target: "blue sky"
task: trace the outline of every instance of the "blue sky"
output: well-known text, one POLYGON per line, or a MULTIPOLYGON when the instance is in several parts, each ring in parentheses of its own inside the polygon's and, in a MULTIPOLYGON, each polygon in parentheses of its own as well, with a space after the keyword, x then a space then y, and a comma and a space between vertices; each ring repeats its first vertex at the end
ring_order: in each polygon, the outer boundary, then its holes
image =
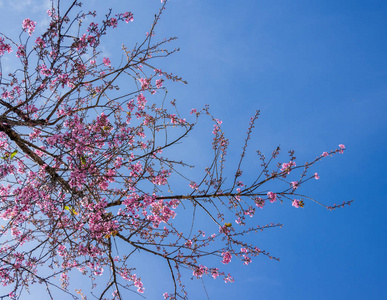
MULTIPOLYGON (((260 149, 268 155, 279 143, 284 151, 294 148, 299 164, 312 160, 323 152, 336 148, 341 142, 348 148, 343 155, 326 158, 313 169, 320 174, 320 180, 303 185, 303 192, 326 204, 354 200, 352 206, 330 212, 308 201, 305 209, 296 209, 287 204, 267 207, 255 215, 257 224, 284 223, 283 229, 273 229, 250 238, 262 248, 282 259, 277 262, 260 257, 247 267, 235 262, 229 268, 237 281, 233 284, 224 284, 221 280, 203 279, 207 292, 211 300, 251 299, 381 299, 385 296, 387 240, 386 211, 387 176, 385 172, 387 143, 387 103, 387 3, 383 1, 319 1, 251 0, 239 1, 171 0, 156 32, 159 37, 179 36, 174 45, 182 50, 164 62, 165 68, 187 80, 189 85, 169 84, 169 94, 178 101, 180 112, 209 104, 214 115, 223 121, 223 128, 230 140, 228 160, 230 173, 236 165, 250 117, 257 108, 261 113, 250 146, 249 164, 245 166, 246 174, 254 174, 257 162, 253 150, 260 149)), ((161 1, 111 1, 105 2, 92 0, 89 4, 103 12, 103 7, 112 7, 117 11, 131 10, 135 15, 135 21, 125 34, 113 35, 105 51, 115 54, 113 46, 142 37, 161 1)), ((14 34, 22 19, 40 15, 34 1, 14 1, 17 5, 13 6, 2 0, 0 4, 0 32, 14 34)), ((211 124, 204 122, 188 143, 193 151, 184 154, 199 166, 204 163, 209 145, 211 124)), ((165 283, 153 272, 143 275, 147 290, 147 299, 159 299, 165 283)), ((192 281, 186 276, 186 282, 193 299, 206 299, 201 281, 192 281)), ((138 263, 150 269, 160 267, 150 257, 148 262, 138 263)))

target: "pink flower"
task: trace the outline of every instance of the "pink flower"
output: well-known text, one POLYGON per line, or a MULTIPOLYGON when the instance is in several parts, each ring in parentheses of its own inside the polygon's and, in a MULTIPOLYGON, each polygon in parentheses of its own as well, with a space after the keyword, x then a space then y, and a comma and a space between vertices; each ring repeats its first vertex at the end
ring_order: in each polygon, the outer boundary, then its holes
POLYGON ((275 202, 277 199, 277 194, 272 192, 268 192, 267 195, 268 196, 271 203, 275 202))
POLYGON ((227 264, 232 261, 231 260, 232 257, 230 253, 231 252, 225 251, 227 252, 222 252, 222 256, 223 258, 221 262, 224 264, 227 264))
POLYGON ((117 157, 114 163, 115 168, 118 169, 122 166, 123 160, 123 158, 121 157, 117 157))
POLYGON ((193 275, 197 277, 198 278, 202 277, 203 274, 207 274, 208 272, 208 268, 204 266, 200 265, 199 267, 195 267, 197 268, 193 271, 193 275))
POLYGON ((134 274, 131 279, 132 279, 134 286, 137 287, 137 291, 140 293, 144 293, 145 288, 144 290, 143 283, 142 284, 141 279, 137 277, 138 276, 134 274))
POLYGON ((317 180, 320 178, 318 174, 319 173, 314 173, 314 178, 317 180))
POLYGON ((49 70, 45 64, 44 64, 40 66, 40 73, 45 76, 48 76, 52 74, 50 68, 49 70))
POLYGON ((10 45, 3 42, 4 40, 4 39, 0 37, 0 56, 2 56, 5 52, 6 50, 8 53, 12 52, 12 49, 10 45))
POLYGON ((234 278, 230 276, 232 275, 228 274, 224 279, 224 281, 225 283, 230 282, 230 283, 234 282, 234 278))
POLYGON ((25 51, 25 47, 23 45, 19 45, 18 48, 16 56, 19 57, 24 57, 26 55, 25 51))
POLYGON ((339 146, 340 148, 339 153, 341 153, 342 155, 343 151, 344 149, 345 151, 345 145, 341 144, 339 146))
POLYGON ((38 46, 42 48, 46 47, 46 43, 39 37, 38 37, 35 42, 38 46))
POLYGON ((5 91, 5 92, 1 94, 1 97, 5 99, 7 98, 11 99, 15 98, 13 97, 11 92, 5 91))
POLYGON ((111 27, 116 28, 118 23, 116 18, 111 18, 109 21, 108 26, 113 26, 111 27))
POLYGON ((156 81, 156 86, 157 88, 161 88, 162 86, 162 84, 164 80, 163 79, 159 79, 157 80, 156 81))
POLYGON ((133 22, 134 18, 133 19, 133 14, 130 12, 125 12, 122 16, 125 20, 126 23, 133 22))
POLYGON ((299 208, 300 206, 300 201, 296 199, 295 198, 292 202, 292 206, 296 207, 294 208, 299 208))
POLYGON ((286 172, 288 175, 290 172, 292 167, 296 166, 296 163, 293 161, 288 162, 290 163, 283 163, 281 169, 282 172, 286 172))
POLYGON ((144 109, 147 102, 147 101, 143 94, 141 92, 137 97, 137 102, 138 110, 142 110, 144 109))
POLYGON ((150 79, 144 78, 140 78, 139 80, 141 84, 141 89, 144 90, 148 89, 150 86, 150 79))
POLYGON ((108 67, 111 65, 111 62, 109 58, 104 57, 103 60, 104 65, 108 67))
POLYGON ((323 152, 322 155, 324 157, 328 156, 328 152, 323 152))
POLYGON ((295 181, 291 182, 291 184, 293 189, 297 189, 299 184, 298 181, 295 181))
POLYGON ((198 189, 198 185, 194 182, 192 182, 189 184, 190 188, 197 190, 198 189))
POLYGON ((36 22, 34 22, 28 18, 26 19, 24 19, 22 25, 23 31, 29 30, 28 31, 29 35, 31 36, 35 29, 36 22))
POLYGON ((211 275, 215 280, 220 274, 219 273, 219 269, 217 268, 215 268, 211 270, 211 275))
POLYGON ((256 206, 262 209, 264 207, 265 203, 265 202, 262 198, 258 197, 259 198, 255 198, 254 200, 256 204, 256 206))
POLYGON ((31 140, 33 140, 37 138, 41 133, 42 132, 38 129, 36 129, 34 128, 32 133, 29 134, 30 141, 31 140))

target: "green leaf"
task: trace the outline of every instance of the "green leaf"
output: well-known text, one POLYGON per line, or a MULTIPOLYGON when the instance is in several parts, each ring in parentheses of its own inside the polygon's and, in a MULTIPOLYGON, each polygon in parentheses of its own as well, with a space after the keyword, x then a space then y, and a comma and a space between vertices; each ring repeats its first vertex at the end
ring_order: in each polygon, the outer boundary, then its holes
POLYGON ((10 156, 11 159, 19 152, 16 150, 12 152, 10 156))
POLYGON ((72 208, 66 205, 64 208, 66 210, 71 211, 69 212, 73 215, 78 215, 78 212, 72 208))
POLYGON ((16 150, 11 153, 12 154, 6 153, 4 157, 2 157, 0 158, 5 160, 10 158, 11 160, 18 152, 18 150, 16 150))

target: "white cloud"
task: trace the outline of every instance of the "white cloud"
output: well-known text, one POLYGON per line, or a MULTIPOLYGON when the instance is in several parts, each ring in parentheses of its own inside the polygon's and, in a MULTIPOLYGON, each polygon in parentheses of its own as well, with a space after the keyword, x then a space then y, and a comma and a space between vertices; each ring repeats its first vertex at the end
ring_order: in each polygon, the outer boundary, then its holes
POLYGON ((47 0, 40 1, 28 0, 18 0, 14 1, 6 0, 0 0, 0 7, 9 7, 20 12, 25 11, 29 11, 33 13, 35 13, 43 10, 45 11, 49 8, 51 7, 51 1, 47 0))

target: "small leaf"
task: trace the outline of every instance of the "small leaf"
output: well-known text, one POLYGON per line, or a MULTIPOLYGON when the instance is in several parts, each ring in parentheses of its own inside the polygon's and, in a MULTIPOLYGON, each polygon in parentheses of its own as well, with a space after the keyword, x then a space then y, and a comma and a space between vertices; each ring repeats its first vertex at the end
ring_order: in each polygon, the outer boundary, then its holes
POLYGON ((10 156, 10 158, 12 158, 19 152, 16 150, 12 152, 10 156))
POLYGON ((72 208, 66 205, 64 208, 66 210, 70 211, 70 213, 74 215, 78 215, 78 212, 72 208))

